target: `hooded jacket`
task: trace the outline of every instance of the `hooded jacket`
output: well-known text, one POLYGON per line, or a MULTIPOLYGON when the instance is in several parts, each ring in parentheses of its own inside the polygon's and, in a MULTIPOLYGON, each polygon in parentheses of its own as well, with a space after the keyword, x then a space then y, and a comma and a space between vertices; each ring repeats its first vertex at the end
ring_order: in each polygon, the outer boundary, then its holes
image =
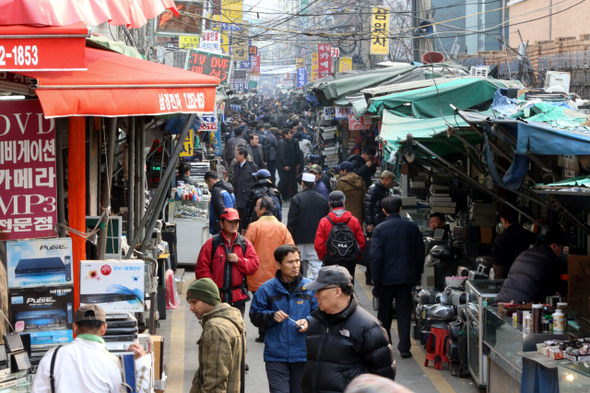
POLYGON ((386 216, 381 207, 381 201, 389 195, 389 191, 380 181, 370 186, 365 196, 364 203, 364 220, 367 225, 377 225, 385 220, 386 216))
POLYGON ((220 180, 215 183, 211 191, 209 228, 211 234, 216 234, 220 232, 221 228, 219 222, 221 212, 226 208, 235 208, 235 198, 233 186, 229 183, 223 180, 220 180), (234 204, 225 203, 230 201, 232 200, 234 204))
POLYGON ((282 279, 280 270, 276 270, 274 277, 265 283, 257 290, 252 302, 249 315, 253 324, 258 327, 266 327, 264 357, 265 362, 274 362, 297 363, 306 361, 306 352, 305 333, 299 333, 293 322, 288 319, 278 324, 274 319, 274 314, 280 310, 288 314, 290 318, 296 321, 304 318, 311 319, 311 312, 317 308, 317 300, 314 295, 315 291, 305 290, 300 287, 312 281, 299 275, 291 284, 292 290, 287 289, 282 279))
MULTIPOLYGON (((362 227, 358 220, 348 211, 344 210, 344 208, 334 208, 328 215, 333 222, 336 223, 344 222, 348 221, 348 225, 351 229, 362 252, 365 247, 365 238, 362 231, 362 227)), ((327 248, 326 244, 331 230, 333 226, 327 217, 323 217, 319 224, 314 242, 314 247, 319 259, 323 261, 327 252, 327 248)))
POLYGON ((387 334, 379 321, 368 312, 359 306, 357 300, 353 295, 349 304, 344 310, 337 314, 329 315, 321 311, 319 307, 313 312, 306 337, 307 359, 301 385, 303 393, 328 393, 343 392, 347 386, 356 376, 367 373, 375 374, 394 380, 396 372, 396 367, 392 348, 387 334))
POLYGON ((225 303, 220 303, 202 317, 201 323, 203 331, 198 343, 198 368, 193 379, 193 383, 190 393, 202 393, 217 392, 238 393, 243 391, 245 350, 245 323, 239 310, 225 303))
POLYGON ((336 186, 336 190, 342 191, 345 194, 346 200, 345 204, 346 210, 350 211, 360 222, 363 222, 363 206, 366 190, 365 182, 362 178, 353 172, 348 172, 339 179, 336 186))

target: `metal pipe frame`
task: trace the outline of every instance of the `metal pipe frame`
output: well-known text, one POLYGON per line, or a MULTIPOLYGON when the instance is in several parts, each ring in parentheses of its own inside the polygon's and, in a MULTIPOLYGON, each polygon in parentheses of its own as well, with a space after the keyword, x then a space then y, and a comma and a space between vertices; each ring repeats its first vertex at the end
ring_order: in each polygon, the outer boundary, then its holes
POLYGON ((102 212, 100 222, 100 228, 98 244, 98 260, 102 260, 105 259, 108 230, 108 225, 110 213, 110 208, 112 184, 112 177, 114 162, 116 135, 117 137, 117 118, 110 118, 110 124, 107 145, 105 168, 105 171, 103 179, 103 190, 101 202, 102 212))
POLYGON ((135 231, 135 166, 136 140, 136 127, 137 119, 134 117, 130 117, 129 120, 130 125, 128 129, 128 167, 127 190, 127 204, 128 208, 127 227, 127 239, 133 239, 135 231))
MULTIPOLYGON (((64 177, 63 147, 62 143, 61 132, 62 127, 67 127, 67 120, 63 119, 58 119, 56 122, 56 147, 56 171, 57 175, 56 177, 57 199, 57 215, 58 223, 62 224, 66 224, 65 212, 64 177)), ((64 226, 58 225, 56 229, 59 237, 66 237, 64 226)))

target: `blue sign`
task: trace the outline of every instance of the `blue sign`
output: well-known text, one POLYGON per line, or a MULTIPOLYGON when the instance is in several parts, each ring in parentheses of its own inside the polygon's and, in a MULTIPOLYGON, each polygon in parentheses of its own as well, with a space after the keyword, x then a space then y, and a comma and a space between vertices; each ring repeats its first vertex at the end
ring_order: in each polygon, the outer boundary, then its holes
POLYGON ((243 28, 239 25, 227 23, 221 23, 221 30, 230 31, 241 31, 242 29, 243 28))
POLYGON ((242 110, 242 105, 240 104, 229 104, 229 109, 234 111, 241 112, 242 110))
POLYGON ((238 63, 241 65, 238 67, 241 69, 251 69, 251 56, 249 56, 249 60, 246 62, 243 61, 238 63))
POLYGON ((302 88, 307 82, 307 72, 305 67, 299 67, 297 70, 297 88, 302 88))

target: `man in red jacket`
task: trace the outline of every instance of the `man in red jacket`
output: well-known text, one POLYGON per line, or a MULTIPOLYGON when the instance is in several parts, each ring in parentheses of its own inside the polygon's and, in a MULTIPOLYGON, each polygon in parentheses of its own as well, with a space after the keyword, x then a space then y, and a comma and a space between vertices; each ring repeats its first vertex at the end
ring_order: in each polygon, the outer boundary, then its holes
MULTIPOLYGON (((323 261, 324 266, 337 264, 346 267, 354 280, 354 273, 357 261, 360 257, 365 247, 365 239, 360 222, 349 211, 345 210, 345 194, 341 191, 334 191, 329 194, 329 202, 331 209, 327 216, 321 219, 315 236, 314 247, 319 259, 323 261), (348 253, 342 257, 329 255, 329 249, 332 247, 327 244, 330 241, 335 241, 335 239, 329 239, 330 233, 335 224, 346 223, 354 236, 356 243, 351 246, 355 248, 355 253, 348 253)), ((347 237, 344 233, 341 236, 347 237)), ((346 242, 342 242, 342 246, 346 242)))
POLYGON ((246 275, 252 275, 257 271, 259 264, 259 259, 251 242, 238 233, 240 218, 236 209, 228 208, 221 211, 220 220, 221 232, 206 241, 200 250, 195 269, 196 279, 209 278, 213 280, 220 290, 221 300, 240 310, 244 316, 246 302, 250 299, 247 289, 246 280, 246 275))

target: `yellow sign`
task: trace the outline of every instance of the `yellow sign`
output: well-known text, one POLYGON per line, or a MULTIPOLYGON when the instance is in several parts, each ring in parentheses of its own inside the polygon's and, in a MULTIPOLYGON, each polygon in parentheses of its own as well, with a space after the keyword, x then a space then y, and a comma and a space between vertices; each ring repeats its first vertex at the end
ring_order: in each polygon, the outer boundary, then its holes
POLYGON ((233 31, 231 37, 231 48, 232 60, 237 61, 249 61, 249 46, 248 33, 246 27, 239 31, 233 31))
POLYGON ((317 80, 318 76, 318 56, 317 52, 313 53, 312 52, 312 56, 311 75, 311 81, 314 82, 317 80))
POLYGON ((221 22, 225 23, 242 24, 242 18, 243 0, 222 0, 221 17, 221 22))
POLYGON ((297 69, 306 66, 306 62, 305 58, 296 58, 296 67, 297 69))
POLYGON ((179 155, 182 157, 189 157, 193 156, 193 129, 189 129, 189 134, 183 143, 183 148, 179 155))
POLYGON ((229 37, 227 34, 221 33, 220 34, 220 45, 223 53, 228 54, 229 54, 229 37))
POLYGON ((389 8, 373 8, 372 11, 373 16, 372 19, 371 45, 370 54, 386 55, 390 51, 388 50, 389 20, 389 8))
POLYGON ((342 57, 341 59, 340 57, 339 68, 339 72, 351 71, 352 69, 352 58, 348 57, 342 57))
POLYGON ((179 36, 179 48, 181 49, 185 49, 198 48, 199 46, 199 37, 187 36, 179 36))

